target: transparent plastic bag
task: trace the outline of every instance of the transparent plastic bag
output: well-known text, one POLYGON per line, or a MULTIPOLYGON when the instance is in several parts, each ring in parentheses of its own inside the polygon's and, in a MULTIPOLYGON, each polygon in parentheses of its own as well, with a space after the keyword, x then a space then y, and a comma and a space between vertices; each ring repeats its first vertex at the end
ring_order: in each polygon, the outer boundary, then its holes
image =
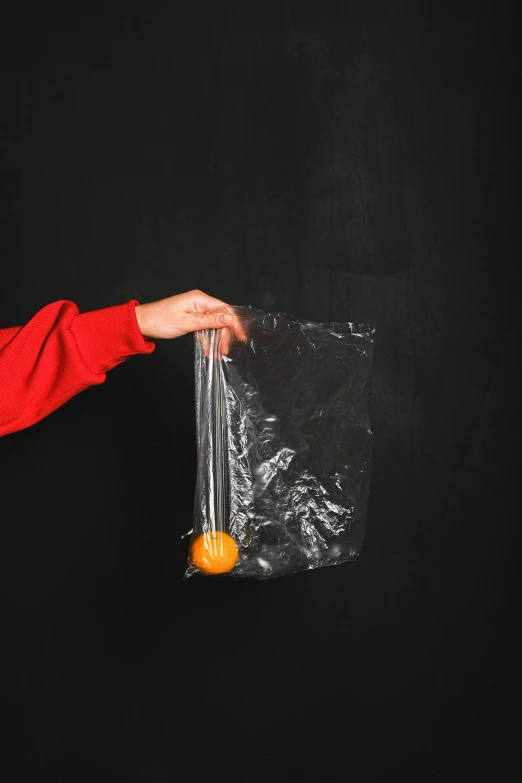
POLYGON ((372 441, 367 402, 369 377, 372 361, 374 328, 350 323, 316 324, 277 313, 267 313, 247 307, 233 309, 245 339, 233 339, 229 330, 198 332, 195 344, 196 415, 198 446, 198 467, 188 576, 195 572, 264 578, 355 560, 363 544, 371 463, 372 441))

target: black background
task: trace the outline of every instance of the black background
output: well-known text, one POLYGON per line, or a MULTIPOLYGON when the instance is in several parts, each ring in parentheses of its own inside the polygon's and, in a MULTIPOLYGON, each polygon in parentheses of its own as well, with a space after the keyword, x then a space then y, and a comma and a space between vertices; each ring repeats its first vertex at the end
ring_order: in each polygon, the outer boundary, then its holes
POLYGON ((174 4, 142 4, 144 11, 95 10, 85 3, 10 8, 1 21, 1 327, 22 323, 47 302, 67 297, 86 311, 137 297, 143 302, 197 287, 233 303, 290 311, 308 318, 373 321, 378 328, 372 392, 375 457, 366 541, 359 562, 266 582, 196 578, 182 583, 187 546, 179 538, 191 525, 195 464, 192 338, 159 345, 153 356, 134 358, 37 426, 0 441, 2 645, 3 780, 167 783, 186 775, 260 781, 309 772, 318 779, 387 780, 390 772, 415 781, 466 780, 487 767, 500 782, 519 769, 517 705, 520 693, 516 572, 518 561, 518 429, 519 355, 514 330, 518 317, 520 85, 522 66, 514 3, 366 2, 195 2, 182 10, 174 4))

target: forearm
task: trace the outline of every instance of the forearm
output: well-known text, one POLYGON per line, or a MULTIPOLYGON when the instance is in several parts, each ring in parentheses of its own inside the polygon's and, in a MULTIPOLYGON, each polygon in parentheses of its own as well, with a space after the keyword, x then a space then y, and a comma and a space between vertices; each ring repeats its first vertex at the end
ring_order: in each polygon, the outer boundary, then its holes
POLYGON ((72 302, 60 301, 43 308, 23 327, 0 331, 0 436, 28 427, 45 417, 81 391, 91 386, 103 383, 107 372, 132 354, 152 352, 154 344, 143 339, 136 320, 135 309, 137 302, 83 314, 78 314, 78 308, 72 302))

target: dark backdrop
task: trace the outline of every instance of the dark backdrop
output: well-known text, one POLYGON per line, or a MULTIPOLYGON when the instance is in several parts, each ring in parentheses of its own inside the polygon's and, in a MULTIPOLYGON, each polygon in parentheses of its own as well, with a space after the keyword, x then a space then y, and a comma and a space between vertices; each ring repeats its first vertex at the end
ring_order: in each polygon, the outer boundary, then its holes
POLYGON ((180 535, 191 526, 195 463, 192 339, 159 345, 153 356, 136 358, 114 371, 104 386, 85 392, 38 426, 0 441, 2 646, 5 781, 168 783, 186 774, 211 778, 223 767, 231 779, 266 780, 308 771, 318 779, 387 780, 391 771, 416 781, 465 780, 487 765, 500 782, 518 759, 518 720, 512 713, 519 696, 516 583, 518 553, 517 482, 519 360, 516 346, 520 127, 517 116, 521 64, 513 3, 458 4, 386 2, 194 2, 182 11, 173 4, 143 4, 142 12, 95 11, 85 3, 4 10, 1 33, 1 326, 21 324, 47 302, 66 297, 88 310, 138 297, 142 302, 198 287, 229 301, 294 312, 307 318, 373 321, 378 327, 372 393, 375 457, 366 542, 359 562, 266 582, 197 578, 181 583, 187 548, 180 535))

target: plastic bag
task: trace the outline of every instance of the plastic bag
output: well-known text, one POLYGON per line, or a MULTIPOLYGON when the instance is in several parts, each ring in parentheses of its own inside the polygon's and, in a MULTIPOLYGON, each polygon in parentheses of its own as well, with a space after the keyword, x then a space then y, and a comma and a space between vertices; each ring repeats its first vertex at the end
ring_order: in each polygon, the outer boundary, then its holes
POLYGON ((197 571, 209 574, 227 573, 233 576, 265 578, 355 560, 363 543, 370 473, 372 445, 367 400, 374 331, 372 327, 348 323, 318 324, 298 320, 290 316, 243 307, 234 309, 247 339, 231 341, 229 330, 209 331, 195 335, 196 418, 198 445, 198 467, 188 576, 197 571))

